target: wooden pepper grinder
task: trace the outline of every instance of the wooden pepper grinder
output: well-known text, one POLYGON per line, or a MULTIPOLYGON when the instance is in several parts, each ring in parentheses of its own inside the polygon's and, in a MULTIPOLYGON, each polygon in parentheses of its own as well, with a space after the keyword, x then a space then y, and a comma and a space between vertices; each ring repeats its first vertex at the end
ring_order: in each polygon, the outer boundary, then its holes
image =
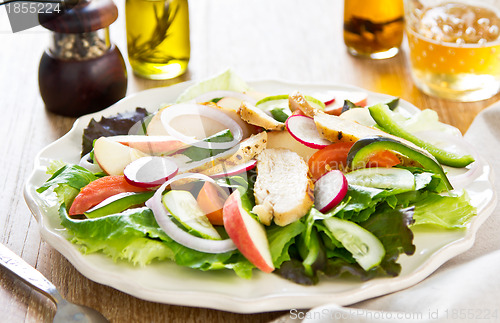
POLYGON ((51 36, 51 43, 42 56, 39 67, 39 88, 46 107, 51 112, 66 116, 76 117, 101 110, 109 106, 125 96, 127 87, 127 74, 125 62, 119 50, 110 40, 109 27, 118 17, 118 10, 112 0, 78 0, 75 5, 58 13, 43 14, 39 15, 40 24, 53 32, 51 36))

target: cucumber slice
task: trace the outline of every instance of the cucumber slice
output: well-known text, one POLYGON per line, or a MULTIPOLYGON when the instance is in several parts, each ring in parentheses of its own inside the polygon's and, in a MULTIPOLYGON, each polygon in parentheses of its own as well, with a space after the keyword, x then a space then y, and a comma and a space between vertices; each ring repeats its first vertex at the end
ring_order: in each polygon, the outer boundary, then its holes
POLYGON ((183 226, 188 230, 196 233, 203 238, 208 239, 217 240, 221 239, 219 234, 209 221, 199 206, 196 200, 190 192, 181 190, 171 190, 164 195, 162 201, 164 205, 173 217, 183 226))
POLYGON ((288 109, 288 95, 272 95, 274 96, 269 96, 262 99, 258 101, 255 105, 257 107, 265 111, 269 111, 275 108, 284 108, 288 109))
POLYGON ((349 184, 384 189, 403 191, 415 190, 415 176, 408 170, 400 168, 385 168, 379 167, 377 168, 366 168, 347 173, 345 175, 349 184))
POLYGON ((326 226, 337 240, 350 252, 361 267, 366 271, 379 265, 385 255, 385 248, 377 237, 370 232, 353 222, 340 219, 335 217, 331 217, 323 221, 326 226))

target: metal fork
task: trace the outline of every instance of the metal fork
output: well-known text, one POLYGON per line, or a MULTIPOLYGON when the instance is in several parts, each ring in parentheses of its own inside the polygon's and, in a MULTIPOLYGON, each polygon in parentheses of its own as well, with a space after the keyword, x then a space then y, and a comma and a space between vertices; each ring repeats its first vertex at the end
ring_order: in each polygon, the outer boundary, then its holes
POLYGON ((38 271, 27 263, 4 245, 0 243, 0 265, 4 267, 19 278, 25 283, 51 299, 56 304, 56 313, 53 320, 54 323, 102 323, 109 322, 102 314, 95 310, 86 306, 73 304, 64 299, 57 290, 55 286, 38 271))

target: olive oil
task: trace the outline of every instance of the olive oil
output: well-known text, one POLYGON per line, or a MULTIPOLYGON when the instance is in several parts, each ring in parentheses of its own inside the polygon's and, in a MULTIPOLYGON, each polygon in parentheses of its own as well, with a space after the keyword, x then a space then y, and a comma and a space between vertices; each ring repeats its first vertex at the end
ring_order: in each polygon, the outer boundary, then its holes
POLYGON ((188 0, 126 0, 126 14, 127 44, 129 60, 133 70, 137 75, 151 79, 169 79, 177 77, 186 71, 190 56, 189 19, 188 0))

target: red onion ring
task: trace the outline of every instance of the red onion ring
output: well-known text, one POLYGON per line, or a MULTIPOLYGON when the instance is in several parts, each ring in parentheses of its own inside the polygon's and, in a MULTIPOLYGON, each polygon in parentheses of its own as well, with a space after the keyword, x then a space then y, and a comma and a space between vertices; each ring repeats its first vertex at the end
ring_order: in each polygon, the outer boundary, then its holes
POLYGON ((223 112, 207 106, 190 103, 180 103, 182 104, 177 104, 168 108, 168 113, 161 113, 161 120, 166 131, 172 136, 187 144, 198 147, 208 149, 226 149, 231 148, 238 144, 243 137, 243 132, 240 126, 230 117, 223 112), (229 142, 207 142, 187 136, 173 128, 170 124, 176 117, 182 116, 183 115, 197 115, 207 117, 220 123, 227 127, 231 132, 233 136, 233 140, 229 142))
POLYGON ((455 146, 465 153, 472 155, 475 161, 468 166, 466 172, 458 175, 447 175, 448 178, 455 190, 459 188, 463 188, 472 182, 479 174, 483 166, 483 162, 474 147, 461 136, 454 135, 437 131, 423 131, 414 133, 415 136, 432 143, 437 137, 441 141, 455 146))
POLYGON ((237 249, 232 240, 231 239, 219 240, 214 240, 206 239, 194 236, 178 227, 170 218, 169 214, 162 202, 162 194, 166 187, 177 180, 185 178, 195 178, 214 183, 214 180, 207 176, 202 174, 188 173, 178 175, 164 183, 156 192, 151 199, 146 202, 146 206, 152 210, 156 220, 161 229, 172 239, 178 243, 194 250, 207 253, 225 253, 237 249))
POLYGON ((213 91, 205 93, 199 96, 194 99, 194 102, 199 103, 208 102, 214 99, 219 98, 229 97, 241 100, 242 101, 247 101, 253 104, 254 105, 256 104, 257 100, 251 97, 250 96, 240 92, 230 91, 225 91, 219 90, 217 91, 213 91))
POLYGON ((97 164, 91 163, 87 160, 90 158, 90 153, 89 153, 84 156, 81 159, 78 165, 94 173, 102 172, 103 171, 99 165, 97 164))

